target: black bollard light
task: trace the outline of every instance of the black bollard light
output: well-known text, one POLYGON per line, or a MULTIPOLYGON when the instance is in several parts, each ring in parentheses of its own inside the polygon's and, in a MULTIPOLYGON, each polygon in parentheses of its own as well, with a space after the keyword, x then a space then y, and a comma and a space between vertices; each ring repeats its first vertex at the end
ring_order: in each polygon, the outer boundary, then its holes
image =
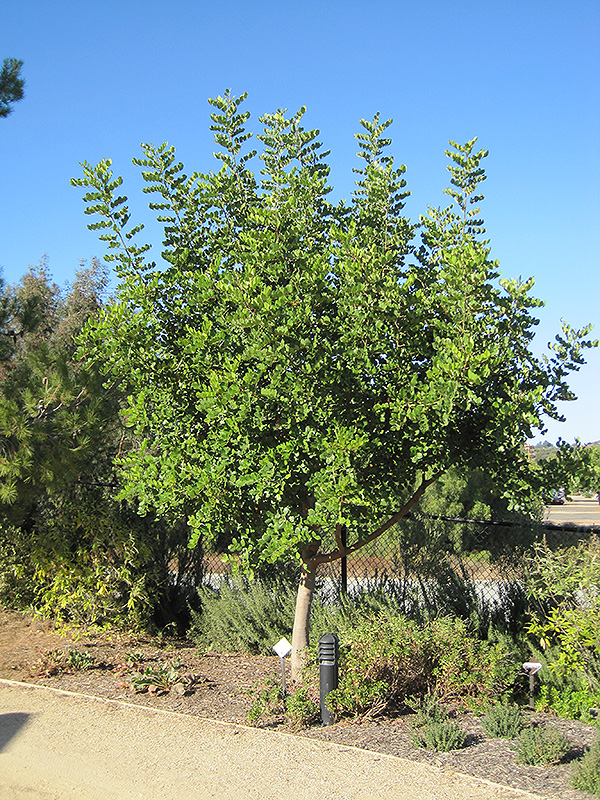
POLYGON ((319 639, 318 646, 318 660, 320 668, 320 710, 322 723, 327 726, 333 724, 333 718, 326 704, 326 698, 329 693, 338 687, 338 671, 339 641, 337 636, 332 633, 326 633, 319 639))

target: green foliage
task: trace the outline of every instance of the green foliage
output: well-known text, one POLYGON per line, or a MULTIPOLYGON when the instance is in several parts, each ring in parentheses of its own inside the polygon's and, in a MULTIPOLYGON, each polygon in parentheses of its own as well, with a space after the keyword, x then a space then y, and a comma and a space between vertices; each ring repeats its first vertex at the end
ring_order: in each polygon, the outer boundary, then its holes
POLYGON ((184 577, 199 577, 202 549, 189 550, 187 525, 175 520, 167 524, 148 515, 142 520, 132 504, 113 500, 117 485, 113 462, 117 453, 132 446, 119 420, 120 394, 114 385, 104 389, 99 372, 75 356, 76 340, 84 326, 101 309, 107 278, 105 269, 95 260, 89 268, 82 267, 72 285, 63 291, 52 282, 45 262, 28 272, 17 285, 2 290, 0 306, 0 601, 13 608, 29 608, 63 622, 145 628, 170 621, 186 607, 182 592, 184 577))
POLYGON ((544 441, 535 445, 527 445, 526 448, 528 456, 535 462, 545 461, 545 460, 556 457, 557 451, 557 447, 547 440, 544 441))
POLYGON ((193 676, 183 672, 181 663, 178 659, 153 666, 148 666, 133 674, 129 679, 129 683, 131 687, 135 692, 142 693, 148 692, 153 693, 166 693, 174 686, 179 684, 185 688, 193 682, 193 676))
MULTIPOLYGON (((192 612, 192 622, 189 635, 204 650, 271 654, 273 642, 282 636, 291 637, 294 613, 288 596, 296 578, 292 571, 272 568, 270 573, 251 581, 238 574, 222 581, 217 590, 208 585, 199 588, 200 610, 192 612)), ((443 580, 443 568, 438 568, 437 583, 435 576, 435 561, 430 575, 422 586, 422 592, 414 592, 403 583, 384 575, 366 581, 362 591, 350 596, 343 593, 338 585, 328 586, 325 594, 318 590, 313 601, 310 641, 314 647, 322 633, 335 630, 340 636, 351 635, 358 621, 383 616, 406 616, 418 624, 424 624, 440 616, 454 616, 462 610, 466 609, 463 621, 468 624, 473 607, 469 604, 472 596, 467 586, 464 591, 468 601, 460 602, 460 584, 452 585, 443 580)), ((482 621, 485 635, 491 633, 494 641, 502 640, 501 648, 507 648, 509 640, 489 626, 489 615, 482 621)), ((477 617, 473 629, 481 630, 477 617)), ((520 656, 515 654, 514 661, 519 663, 520 656)))
POLYGON ((402 708, 412 699, 431 695, 439 700, 477 706, 507 693, 513 684, 515 675, 515 657, 504 645, 483 643, 477 640, 460 620, 438 619, 419 625, 404 617, 384 613, 370 619, 355 619, 353 628, 341 636, 339 687, 329 695, 328 701, 334 714, 371 718, 395 708, 402 708))
POLYGON ((99 311, 107 278, 105 270, 95 260, 89 269, 82 267, 67 294, 52 283, 45 261, 28 272, 17 285, 4 290, 1 302, 3 317, 0 334, 0 440, 2 447, 0 462, 0 509, 4 518, 18 525, 26 524, 32 506, 44 492, 58 493, 78 480, 84 472, 106 482, 107 466, 102 463, 109 436, 119 428, 114 393, 103 392, 98 372, 90 369, 75 357, 75 338, 85 323, 99 311))
POLYGON ((531 765, 549 765, 558 764, 564 757, 571 747, 570 743, 560 732, 553 728, 546 728, 540 725, 527 728, 522 731, 516 744, 517 758, 520 763, 531 765))
POLYGON ((82 651, 71 649, 66 653, 65 661, 76 670, 86 670, 92 667, 95 662, 95 657, 86 651, 82 651))
POLYGON ((82 671, 90 669, 95 666, 95 660, 94 656, 87 652, 74 649, 64 650, 58 649, 54 649, 43 654, 36 666, 38 674, 47 676, 51 676, 62 673, 71 673, 75 671, 82 671))
POLYGON ((594 717, 589 711, 600 708, 600 693, 591 691, 588 683, 582 680, 577 686, 569 685, 562 681, 560 685, 543 684, 536 699, 536 710, 555 714, 560 717, 583 720, 590 722, 594 717))
MULTIPOLYGON (((290 589, 298 578, 293 571, 277 567, 261 574, 260 578, 250 580, 238 573, 223 579, 217 589, 205 584, 198 589, 200 609, 191 613, 192 622, 188 635, 204 650, 272 654, 272 645, 283 636, 291 638, 295 610, 289 601, 290 589)), ((315 646, 320 635, 330 630, 342 631, 352 628, 358 616, 393 607, 393 599, 386 591, 384 582, 377 590, 363 593, 354 598, 336 592, 328 595, 326 603, 316 597, 313 602, 311 640, 315 646)))
POLYGON ((578 492, 595 494, 600 487, 600 448, 595 445, 584 445, 578 440, 573 444, 559 440, 552 457, 539 462, 537 471, 539 484, 543 488, 546 502, 550 500, 554 490, 560 487, 564 488, 567 495, 578 492))
POLYGON ((320 711, 318 702, 311 698, 309 687, 300 687, 286 697, 285 702, 286 713, 291 725, 295 728, 306 727, 313 723, 317 720, 320 711))
POLYGON ((293 608, 289 601, 289 584, 280 578, 269 582, 249 580, 239 574, 230 581, 224 580, 217 591, 208 586, 199 588, 200 612, 192 612, 192 622, 189 635, 203 649, 232 652, 262 653, 271 656, 273 644, 283 636, 290 637, 293 623, 293 608))
POLYGON ((526 582, 531 602, 531 619, 527 631, 539 648, 548 653, 548 670, 559 682, 563 677, 575 674, 585 677, 591 690, 597 692, 600 688, 600 674, 598 667, 600 656, 600 596, 597 589, 600 584, 600 543, 595 536, 588 541, 582 541, 577 546, 552 550, 545 541, 537 545, 528 561, 526 582))
POLYGON ((144 655, 143 651, 136 651, 126 654, 126 659, 125 659, 127 666, 132 667, 139 667, 144 659, 144 655))
MULTIPOLYGON (((484 469, 477 467, 462 475, 455 469, 449 469, 438 482, 427 489, 418 507, 419 512, 428 517, 444 517, 449 519, 456 518, 466 520, 490 521, 495 519, 508 520, 518 517, 509 507, 508 501, 494 484, 484 469)), ((455 542, 460 551, 468 550, 471 543, 468 539, 464 542, 455 542)), ((463 526, 460 530, 469 530, 463 526)))
POLYGON ((411 738, 414 746, 442 752, 447 752, 463 748, 466 744, 467 736, 458 723, 449 719, 448 712, 434 698, 428 697, 423 700, 418 710, 411 732, 411 738))
POLYGON ((258 723, 265 717, 271 717, 278 714, 282 714, 284 709, 283 702, 283 694, 281 684, 272 675, 265 683, 263 687, 257 690, 255 698, 247 715, 248 721, 254 724, 258 723))
POLYGON ((518 706, 512 705, 496 704, 489 707, 486 711, 482 719, 482 725, 485 732, 488 736, 496 738, 513 738, 517 737, 525 726, 525 720, 521 710, 518 706))
MULTIPOLYGON (((31 608, 41 615, 66 623, 148 629, 169 620, 177 610, 178 596, 168 569, 178 562, 173 530, 147 518, 143 519, 125 505, 112 502, 102 487, 88 487, 79 485, 70 492, 38 502, 29 532, 16 528, 0 529, 0 599, 6 606, 23 609, 31 608)), ((186 551, 186 530, 178 536, 180 550, 186 551)), ((180 581, 185 573, 177 575, 180 581)))
POLYGON ((283 697, 281 684, 275 676, 270 676, 264 683, 262 687, 253 692, 255 697, 247 716, 248 721, 253 724, 258 724, 264 720, 271 720, 275 718, 285 718, 293 729, 309 726, 318 720, 319 708, 318 702, 311 697, 311 689, 306 686, 300 687, 283 697))
POLYGON ((247 572, 279 560, 304 560, 310 573, 323 561, 341 557, 340 527, 346 526, 348 547, 356 549, 405 514, 427 486, 450 468, 483 467, 514 502, 522 502, 528 486, 528 467, 522 456, 522 440, 543 426, 542 415, 558 416, 556 401, 571 398, 565 378, 581 361, 588 331, 565 328, 547 359, 536 359, 529 348, 539 302, 529 296, 533 282, 503 281, 500 289, 478 209, 486 150, 476 151, 474 140, 450 149, 451 204, 420 219, 421 244, 412 245, 416 227, 401 215, 406 194, 403 167, 397 168, 388 152, 387 122, 362 120, 358 138, 362 163, 352 203, 334 206, 327 200, 329 167, 316 130, 303 129, 304 108, 289 117, 282 109, 261 117, 262 170, 252 171, 243 101, 229 92, 210 101, 220 170, 186 175, 172 147, 143 145, 143 158, 136 159, 164 231, 163 268, 146 262, 147 246, 134 243, 143 226, 131 225, 129 209, 109 160, 83 167, 83 177, 71 182, 85 189, 84 199, 121 278, 115 301, 88 328, 90 350, 112 380, 124 379, 131 388, 125 414, 138 444, 121 457, 125 485, 122 495, 159 514, 186 514, 194 531, 210 548, 219 537, 228 541, 232 555, 247 572))
POLYGON ((600 796, 600 741, 597 739, 592 746, 584 755, 582 759, 575 766, 573 771, 571 783, 574 788, 584 792, 600 796))
POLYGON ((22 99, 23 95, 24 81, 20 76, 21 69, 23 61, 13 58, 5 58, 0 71, 0 118, 6 118, 12 111, 12 104, 22 99))
POLYGON ((419 728, 432 723, 442 723, 448 720, 449 714, 446 708, 439 702, 437 698, 427 695, 418 702, 418 706, 416 710, 416 716, 412 727, 419 728))
POLYGON ((466 742, 466 734, 456 722, 450 721, 443 722, 431 722, 413 731, 413 742, 415 746, 433 750, 440 752, 447 752, 463 748, 466 742))

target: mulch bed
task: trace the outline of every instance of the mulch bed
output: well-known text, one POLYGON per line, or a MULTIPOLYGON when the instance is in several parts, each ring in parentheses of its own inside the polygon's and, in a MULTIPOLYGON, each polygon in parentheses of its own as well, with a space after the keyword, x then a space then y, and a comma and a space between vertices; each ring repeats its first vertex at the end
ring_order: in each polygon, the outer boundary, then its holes
MULTIPOLYGON (((103 637, 79 632, 69 638, 59 635, 50 624, 0 609, 0 677, 44 685, 69 691, 239 724, 248 724, 247 715, 259 686, 268 678, 279 674, 279 660, 275 657, 228 654, 201 654, 189 642, 174 640, 160 643, 128 637, 103 637), (132 687, 132 676, 142 674, 143 670, 157 671, 169 664, 175 664, 181 679, 166 691, 151 684, 149 690, 139 694, 132 687), (88 655, 89 669, 76 669, 64 660, 71 649, 88 655)), ((298 735, 429 763, 446 770, 464 773, 560 800, 585 800, 591 796, 569 788, 572 764, 596 738, 596 727, 579 722, 530 713, 530 722, 557 727, 573 744, 562 764, 550 768, 518 764, 510 741, 487 738, 478 719, 473 713, 459 713, 456 719, 468 735, 468 747, 447 754, 415 748, 411 742, 412 715, 361 722, 343 721, 329 727, 316 726, 294 732, 298 735)), ((275 730, 293 732, 282 720, 275 717, 263 724, 275 730)))

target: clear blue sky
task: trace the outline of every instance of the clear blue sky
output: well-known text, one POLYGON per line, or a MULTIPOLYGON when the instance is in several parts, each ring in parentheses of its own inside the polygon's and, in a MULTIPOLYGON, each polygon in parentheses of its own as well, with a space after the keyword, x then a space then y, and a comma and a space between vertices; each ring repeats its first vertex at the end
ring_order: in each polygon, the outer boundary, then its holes
MULTIPOLYGON (((94 233, 87 230, 80 190, 70 187, 69 179, 80 174, 79 161, 112 157, 115 172, 123 175, 135 217, 147 221, 138 170, 130 164, 142 141, 173 143, 188 172, 214 168, 207 99, 230 88, 237 94, 249 91, 250 130, 259 130, 258 116, 265 112, 307 105, 306 125, 319 128, 330 157, 335 196, 348 198, 352 192, 358 122, 378 112, 395 120, 391 130, 394 158, 405 165, 412 196, 406 209, 415 221, 428 205, 443 205, 447 177, 444 150, 449 139, 463 142, 475 136, 489 152, 483 211, 492 247, 504 276, 536 277, 536 294, 546 301, 535 346, 540 353, 563 319, 578 327, 591 322, 600 338, 600 212, 600 3, 596 0, 518 0, 376 0, 292 1, 114 0, 2 0, 0 11, 0 60, 8 56, 23 59, 27 96, 0 125, 0 263, 7 283, 15 282, 46 253, 56 282, 71 280, 81 260, 104 252, 94 233)), ((550 424, 548 438, 600 440, 600 351, 594 351, 572 384, 580 399, 566 406, 567 424, 550 424)), ((149 226, 149 240, 158 242, 155 229, 149 226)))

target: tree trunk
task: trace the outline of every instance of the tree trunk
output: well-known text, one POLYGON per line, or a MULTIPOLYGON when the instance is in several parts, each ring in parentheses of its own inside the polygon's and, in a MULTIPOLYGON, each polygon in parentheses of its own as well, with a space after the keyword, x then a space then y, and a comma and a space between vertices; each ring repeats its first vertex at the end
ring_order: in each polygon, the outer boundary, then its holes
POLYGON ((305 568, 299 584, 296 602, 292 639, 291 670, 292 683, 302 683, 302 669, 306 660, 306 649, 309 643, 309 632, 311 608, 315 585, 316 567, 311 569, 305 568))
POLYGON ((316 570, 320 564, 330 563, 357 551, 380 536, 404 517, 421 497, 427 487, 439 479, 441 472, 427 479, 423 478, 419 486, 405 505, 372 533, 350 547, 346 546, 345 534, 339 525, 336 534, 336 540, 340 536, 337 548, 329 553, 319 554, 320 541, 316 539, 308 545, 302 554, 303 570, 298 589, 292 637, 291 670, 292 683, 302 683, 302 669, 306 661, 306 652, 309 642, 310 616, 315 584, 316 570))

